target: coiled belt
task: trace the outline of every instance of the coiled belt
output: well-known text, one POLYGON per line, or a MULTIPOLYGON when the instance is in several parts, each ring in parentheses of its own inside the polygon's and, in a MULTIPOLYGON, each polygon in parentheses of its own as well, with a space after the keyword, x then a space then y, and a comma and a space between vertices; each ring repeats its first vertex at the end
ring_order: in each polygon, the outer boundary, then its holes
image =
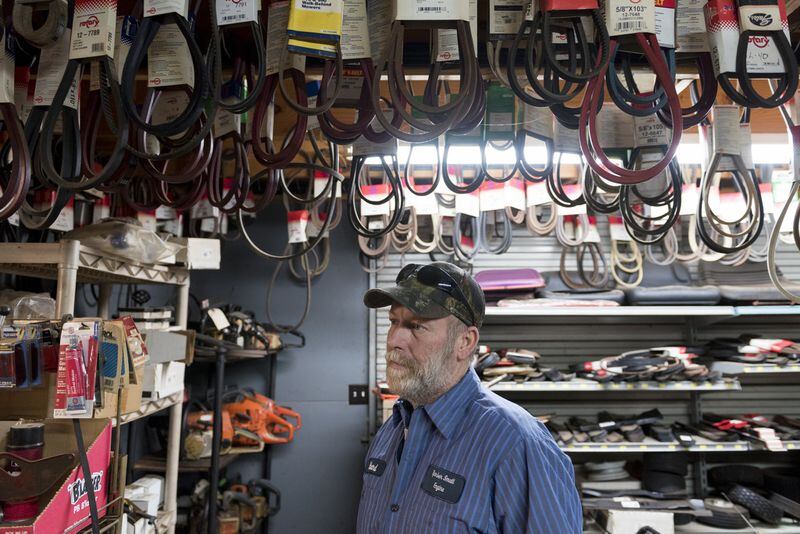
POLYGON ((348 214, 351 225, 360 236, 371 239, 377 239, 392 232, 399 222, 403 214, 405 206, 405 201, 401 186, 397 161, 395 156, 388 157, 390 161, 387 161, 387 156, 380 156, 381 162, 390 190, 386 197, 376 200, 368 198, 361 190, 360 178, 364 167, 366 156, 357 156, 352 159, 348 214), (357 207, 359 201, 375 205, 389 203, 394 209, 388 223, 382 228, 372 230, 364 223, 357 207))
MULTIPOLYGON (((357 110, 357 118, 354 123, 348 124, 336 118, 330 109, 319 115, 320 128, 325 136, 330 140, 340 145, 346 145, 352 143, 366 132, 375 115, 371 107, 370 93, 371 79, 374 69, 371 58, 364 58, 359 61, 359 68, 360 74, 363 78, 357 110)), ((324 68, 317 102, 324 102, 328 101, 327 88, 333 74, 334 67, 330 62, 326 62, 324 68)))
MULTIPOLYGON (((663 171, 674 157, 681 137, 682 125, 682 113, 677 93, 655 35, 636 33, 635 37, 666 95, 668 102, 668 109, 673 121, 672 139, 664 154, 663 158, 649 168, 638 170, 632 170, 613 164, 603 150, 598 135, 597 116, 592 110, 596 109, 603 91, 603 80, 607 73, 607 66, 600 69, 600 75, 588 84, 581 110, 581 119, 579 125, 579 138, 581 149, 588 163, 595 172, 605 179, 618 184, 635 184, 651 179, 663 171)), ((610 45, 612 56, 616 51, 618 44, 615 38, 610 45)))
MULTIPOLYGON (((277 83, 277 75, 270 75, 267 79, 265 87, 255 109, 251 134, 251 144, 254 156, 261 164, 268 168, 281 168, 293 160, 301 149, 306 134, 308 117, 303 114, 299 114, 287 142, 279 152, 273 154, 271 136, 263 147, 262 130, 270 118, 270 106, 274 99, 277 83)), ((304 74, 295 69, 291 69, 291 76, 298 103, 303 107, 307 102, 307 98, 304 74)))
POLYGON ((403 39, 406 21, 395 20, 392 24, 387 49, 376 63, 376 71, 372 81, 371 93, 372 107, 381 126, 395 138, 412 143, 419 143, 433 140, 460 123, 474 110, 475 99, 480 97, 478 89, 480 78, 478 66, 468 22, 462 20, 431 25, 426 23, 425 28, 437 27, 455 28, 458 40, 461 88, 457 97, 447 104, 439 106, 424 101, 432 102, 441 66, 437 63, 431 66, 431 73, 426 90, 426 98, 421 100, 415 99, 406 86, 403 70, 403 39), (393 110, 400 114, 404 121, 421 133, 413 133, 405 132, 390 122, 380 107, 380 83, 383 72, 388 68, 388 84, 393 110), (408 105, 426 118, 422 119, 416 118, 404 108, 408 105))
POLYGON ((60 0, 42 0, 36 4, 44 4, 48 5, 46 19, 38 27, 34 29, 34 5, 17 2, 14 2, 12 9, 12 20, 14 31, 20 36, 38 48, 43 49, 55 44, 67 28, 69 16, 67 2, 60 0))

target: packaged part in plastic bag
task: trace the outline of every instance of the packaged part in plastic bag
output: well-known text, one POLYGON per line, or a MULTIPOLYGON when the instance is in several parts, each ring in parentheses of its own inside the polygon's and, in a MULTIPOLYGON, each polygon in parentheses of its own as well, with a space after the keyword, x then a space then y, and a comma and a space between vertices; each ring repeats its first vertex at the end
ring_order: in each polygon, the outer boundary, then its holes
POLYGON ((106 219, 104 221, 77 229, 64 235, 64 239, 80 240, 81 244, 108 254, 121 257, 138 263, 151 264, 156 263, 175 254, 183 247, 177 244, 164 242, 155 232, 143 228, 137 220, 128 218, 106 219))

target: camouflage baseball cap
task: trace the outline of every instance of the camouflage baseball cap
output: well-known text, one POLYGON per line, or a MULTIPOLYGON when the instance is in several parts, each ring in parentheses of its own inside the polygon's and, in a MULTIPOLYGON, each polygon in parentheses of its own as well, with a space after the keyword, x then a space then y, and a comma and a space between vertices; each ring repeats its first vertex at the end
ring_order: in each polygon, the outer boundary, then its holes
POLYGON ((381 308, 397 303, 407 308, 420 317, 434 319, 452 315, 468 325, 473 325, 480 328, 484 320, 485 304, 483 292, 472 276, 462 269, 448 262, 434 262, 426 265, 408 264, 399 273, 394 287, 383 289, 372 289, 366 292, 363 299, 366 306, 372 308, 381 308))

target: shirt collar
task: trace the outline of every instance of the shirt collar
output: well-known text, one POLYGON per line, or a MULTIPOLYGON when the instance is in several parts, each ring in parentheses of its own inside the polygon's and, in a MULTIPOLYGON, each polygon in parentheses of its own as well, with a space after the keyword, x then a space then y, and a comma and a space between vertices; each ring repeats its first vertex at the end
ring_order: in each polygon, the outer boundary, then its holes
POLYGON ((396 427, 405 421, 404 428, 407 428, 410 422, 411 415, 414 409, 410 402, 404 399, 399 399, 394 403, 393 408, 392 421, 395 427, 396 427))
POLYGON ((422 407, 441 434, 447 439, 451 438, 459 424, 463 419, 472 402, 478 395, 480 391, 480 382, 474 370, 470 368, 458 383, 432 403, 422 407))

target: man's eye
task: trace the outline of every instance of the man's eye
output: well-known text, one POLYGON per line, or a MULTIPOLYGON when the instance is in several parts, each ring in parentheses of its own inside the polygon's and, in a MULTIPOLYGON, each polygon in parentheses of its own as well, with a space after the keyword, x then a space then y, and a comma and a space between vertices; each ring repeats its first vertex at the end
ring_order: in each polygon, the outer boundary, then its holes
POLYGON ((418 323, 414 323, 411 325, 411 329, 415 331, 419 331, 424 329, 423 325, 422 325, 418 323))

